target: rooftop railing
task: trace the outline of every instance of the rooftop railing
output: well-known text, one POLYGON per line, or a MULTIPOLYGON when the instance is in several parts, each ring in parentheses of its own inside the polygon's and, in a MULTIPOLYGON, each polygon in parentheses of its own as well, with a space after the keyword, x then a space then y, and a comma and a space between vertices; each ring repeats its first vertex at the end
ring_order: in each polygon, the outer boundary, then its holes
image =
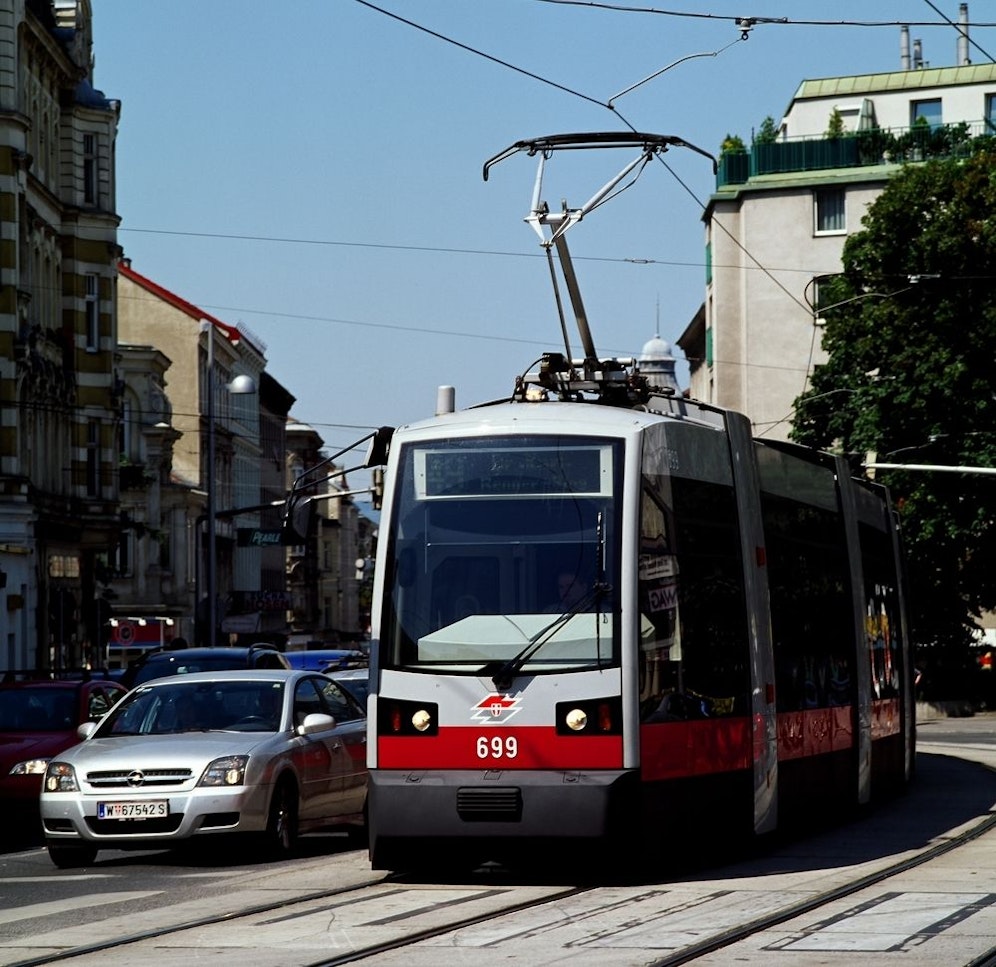
POLYGON ((819 138, 802 138, 753 143, 749 151, 727 152, 720 157, 716 188, 746 183, 750 178, 763 175, 873 166, 923 161, 929 158, 967 157, 978 146, 974 143, 981 138, 996 138, 996 124, 988 121, 932 126, 921 122, 907 128, 875 128, 819 138))

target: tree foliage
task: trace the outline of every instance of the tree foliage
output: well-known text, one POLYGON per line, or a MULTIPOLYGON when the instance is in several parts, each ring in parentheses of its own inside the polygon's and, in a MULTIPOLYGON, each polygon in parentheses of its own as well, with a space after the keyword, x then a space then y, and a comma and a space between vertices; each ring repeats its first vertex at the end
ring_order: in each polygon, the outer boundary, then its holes
POLYGON ((843 118, 838 108, 835 105, 829 117, 827 129, 824 136, 831 139, 838 138, 844 135, 845 129, 843 118))
MULTIPOLYGON (((842 274, 821 280, 819 292, 820 315, 826 320, 823 343, 829 359, 814 370, 810 390, 797 400, 792 435, 799 442, 851 454, 856 465, 875 453, 879 462, 996 467, 996 153, 985 143, 969 158, 905 166, 867 210, 862 231, 849 237, 844 247, 842 274)), ((877 472, 876 479, 887 485, 900 512, 908 561, 913 632, 916 643, 951 656, 966 654, 980 611, 996 609, 996 476, 900 470, 877 472)))
POLYGON ((738 135, 727 133, 720 146, 720 155, 737 153, 738 154, 746 152, 746 147, 741 137, 738 135))
POLYGON ((760 126, 753 139, 753 143, 760 144, 774 143, 778 140, 779 132, 779 126, 771 115, 765 117, 760 126))

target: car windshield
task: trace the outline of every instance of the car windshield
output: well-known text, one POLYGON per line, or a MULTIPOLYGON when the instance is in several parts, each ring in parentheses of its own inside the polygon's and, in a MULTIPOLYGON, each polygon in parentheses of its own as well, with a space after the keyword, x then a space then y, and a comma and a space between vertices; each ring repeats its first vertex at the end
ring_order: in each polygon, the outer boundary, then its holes
POLYGON ((195 682, 179 680, 159 686, 138 687, 113 709, 97 730, 97 736, 173 734, 183 732, 221 731, 274 732, 279 730, 282 716, 284 684, 276 681, 203 681, 195 682))
POLYGON ((74 692, 66 688, 31 687, 27 688, 0 688, 0 732, 29 732, 64 731, 75 726, 76 702, 74 692))

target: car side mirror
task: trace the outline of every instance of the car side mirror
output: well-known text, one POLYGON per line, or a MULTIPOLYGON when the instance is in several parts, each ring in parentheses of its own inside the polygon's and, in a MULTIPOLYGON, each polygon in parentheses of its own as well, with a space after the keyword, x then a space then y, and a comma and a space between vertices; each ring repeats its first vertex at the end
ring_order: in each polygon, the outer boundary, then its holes
POLYGON ((324 713, 309 713, 304 719, 302 723, 296 729, 297 734, 303 736, 317 732, 330 730, 336 728, 336 721, 332 716, 324 713))
POLYGON ((76 732, 77 736, 81 741, 87 739, 95 730, 97 726, 97 723, 92 721, 88 721, 78 725, 76 732))

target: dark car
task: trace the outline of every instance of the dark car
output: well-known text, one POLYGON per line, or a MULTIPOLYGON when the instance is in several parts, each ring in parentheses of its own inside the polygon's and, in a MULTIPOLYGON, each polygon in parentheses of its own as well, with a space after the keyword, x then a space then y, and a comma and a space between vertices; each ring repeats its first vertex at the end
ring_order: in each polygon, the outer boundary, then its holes
POLYGON ((353 667, 359 664, 365 664, 368 660, 366 653, 358 650, 346 649, 314 649, 301 651, 290 651, 285 653, 285 657, 291 666, 298 669, 317 671, 326 671, 332 668, 340 668, 353 667))
POLYGON ((369 667, 360 667, 340 668, 334 665, 323 669, 323 672, 344 690, 350 694, 362 708, 366 709, 369 692, 369 667))
POLYGON ((271 644, 255 644, 248 646, 226 646, 155 650, 144 655, 130 664, 121 678, 121 683, 128 688, 158 678, 178 674, 245 669, 286 669, 290 667, 284 655, 271 644))
POLYGON ((127 691, 116 681, 96 677, 68 680, 34 677, 26 673, 9 673, 0 683, 0 807, 4 812, 36 810, 44 774, 49 760, 78 742, 77 729, 82 723, 99 720, 127 691))

